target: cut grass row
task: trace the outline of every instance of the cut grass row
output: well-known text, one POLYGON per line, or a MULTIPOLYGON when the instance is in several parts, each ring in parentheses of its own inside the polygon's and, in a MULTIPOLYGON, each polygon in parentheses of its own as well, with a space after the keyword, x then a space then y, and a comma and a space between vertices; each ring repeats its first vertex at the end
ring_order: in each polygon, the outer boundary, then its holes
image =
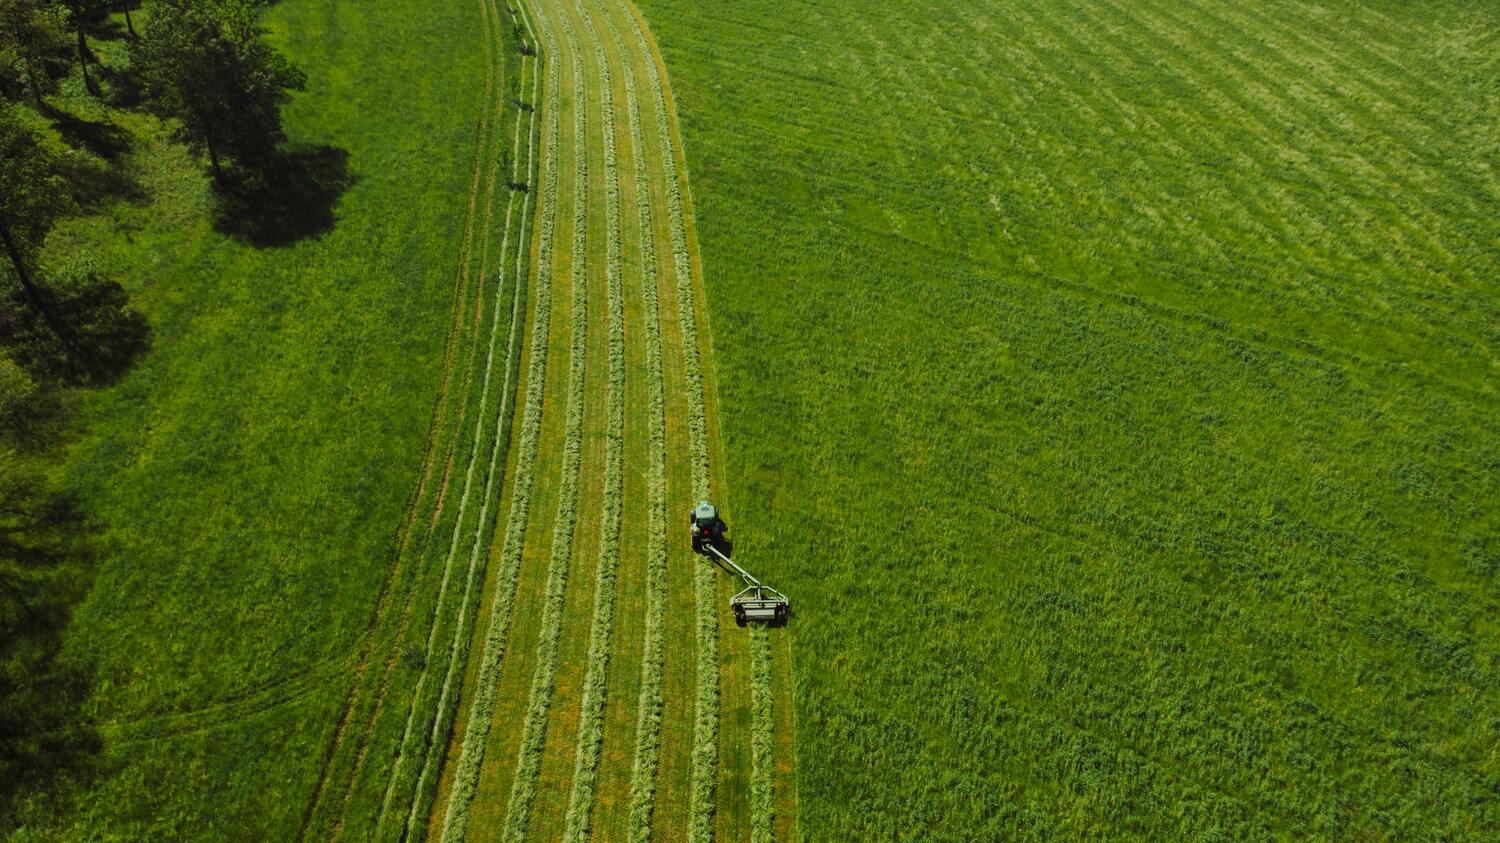
MULTIPOLYGON (((640 252, 639 265, 641 293, 644 305, 648 403, 649 499, 645 626, 628 810, 627 836, 632 843, 644 843, 650 839, 660 749, 663 700, 664 634, 667 564, 666 509, 666 430, 660 313, 657 289, 658 278, 652 214, 635 73, 628 57, 621 62, 625 88, 636 197, 640 252)), ((624 42, 612 15, 603 14, 604 25, 622 57, 626 56, 624 42)))
MULTIPOLYGON (((512 500, 495 592, 489 610, 489 625, 484 639, 473 702, 464 731, 454 782, 445 812, 443 834, 445 841, 462 841, 466 835, 469 812, 482 763, 511 613, 529 515, 541 427, 548 345, 546 326, 550 322, 553 255, 558 201, 557 191, 560 85, 555 36, 546 30, 547 87, 545 105, 546 139, 543 145, 544 168, 539 183, 541 193, 541 225, 537 240, 535 297, 525 405, 513 481, 512 500)), ((533 44, 536 37, 528 15, 524 20, 533 44)))
POLYGON ((569 843, 581 843, 589 838, 599 759, 603 743, 606 681, 615 609, 617 573, 620 561, 620 535, 623 491, 625 359, 624 312, 621 247, 619 182, 611 74, 604 50, 587 12, 575 1, 575 6, 595 46, 596 70, 601 81, 607 224, 606 247, 606 275, 608 306, 608 376, 606 445, 603 497, 604 506, 598 565, 595 575, 595 595, 573 776, 562 838, 569 843))
MULTIPOLYGON (((512 315, 504 384, 494 413, 490 410, 503 295, 495 295, 489 342, 484 361, 479 409, 459 500, 423 657, 423 670, 411 699, 394 767, 389 775, 375 832, 379 837, 392 815, 393 799, 402 799, 403 828, 409 831, 422 804, 434 746, 442 746, 452 719, 453 679, 468 639, 468 623, 485 541, 492 524, 489 514, 497 480, 496 465, 504 465, 501 455, 509 444, 507 407, 517 361, 514 353, 521 296, 519 279, 511 279, 512 315), (462 591, 451 595, 461 542, 473 530, 468 567, 462 576, 462 591), (468 512, 476 488, 475 480, 486 444, 490 447, 478 512, 471 519, 468 512), (445 655, 438 648, 442 633, 452 626, 445 655), (432 678, 437 670, 443 670, 443 682, 439 687, 432 678)), ((518 198, 512 191, 507 203, 506 223, 501 248, 501 267, 510 243, 518 198)), ((518 108, 512 149, 520 149, 521 132, 528 112, 518 108)), ((487 178, 489 192, 493 192, 501 156, 493 155, 487 178)), ((480 279, 488 275, 488 231, 481 250, 480 279)), ((503 271, 496 276, 497 287, 504 288, 503 271)), ((512 156, 517 168, 521 167, 521 156, 512 156)), ((521 180, 518 172, 512 172, 512 180, 521 180)))
POLYGON ((588 178, 585 94, 582 65, 574 33, 565 16, 560 16, 573 62, 574 159, 574 209, 571 270, 572 293, 570 351, 564 435, 562 475, 558 493, 559 504, 554 523, 534 672, 502 837, 509 842, 526 840, 546 739, 548 714, 552 699, 578 504, 578 476, 581 456, 587 358, 588 313, 588 287, 584 271, 587 249, 588 178))
POLYGON ((751 800, 751 843, 771 843, 774 839, 775 805, 774 800, 774 735, 771 640, 769 630, 756 623, 749 629, 751 662, 751 745, 752 757, 751 800))
MULTIPOLYGON (((680 189, 674 164, 676 160, 667 112, 668 107, 659 71, 653 61, 646 61, 647 81, 654 99, 661 158, 668 173, 666 193, 675 271, 688 417, 690 473, 694 500, 709 497, 710 485, 703 383, 699 353, 692 279, 680 189)), ((694 570, 696 687, 688 835, 694 841, 711 840, 713 833, 714 792, 719 722, 718 618, 715 606, 716 583, 712 566, 695 561, 694 570)), ((640 53, 650 56, 650 49, 640 22, 633 13, 628 18, 640 53)))

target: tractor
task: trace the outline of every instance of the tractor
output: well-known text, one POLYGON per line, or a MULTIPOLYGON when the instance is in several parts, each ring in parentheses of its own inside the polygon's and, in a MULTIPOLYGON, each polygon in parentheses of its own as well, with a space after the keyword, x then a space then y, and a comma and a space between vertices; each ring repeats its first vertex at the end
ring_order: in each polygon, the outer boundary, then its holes
POLYGON ((727 525, 719 516, 716 508, 711 502, 704 500, 694 507, 690 515, 690 526, 693 551, 700 554, 708 555, 707 545, 711 545, 722 552, 729 553, 728 542, 726 537, 727 525))
POLYGON ((732 545, 726 535, 728 528, 710 501, 702 500, 692 509, 690 515, 690 531, 693 550, 715 562, 728 573, 739 577, 747 586, 731 598, 730 605, 737 625, 742 628, 752 621, 763 622, 770 626, 784 626, 790 614, 790 601, 783 594, 763 584, 731 559, 732 545))

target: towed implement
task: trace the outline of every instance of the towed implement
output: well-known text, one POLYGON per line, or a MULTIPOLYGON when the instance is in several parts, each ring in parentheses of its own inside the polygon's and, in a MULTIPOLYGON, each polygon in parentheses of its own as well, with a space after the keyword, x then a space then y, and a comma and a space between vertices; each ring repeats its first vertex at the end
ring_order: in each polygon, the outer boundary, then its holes
POLYGON ((738 576, 747 586, 731 598, 730 604, 737 626, 744 627, 751 621, 763 622, 771 626, 784 626, 790 614, 790 601, 785 595, 762 583, 731 559, 732 546, 726 535, 727 527, 710 501, 702 500, 694 507, 690 515, 690 525, 693 550, 714 561, 728 573, 738 576))

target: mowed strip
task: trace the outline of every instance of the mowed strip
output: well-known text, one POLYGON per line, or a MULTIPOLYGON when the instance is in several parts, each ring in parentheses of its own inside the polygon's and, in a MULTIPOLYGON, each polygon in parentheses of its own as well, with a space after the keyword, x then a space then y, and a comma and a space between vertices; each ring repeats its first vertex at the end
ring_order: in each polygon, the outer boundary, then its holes
MULTIPOLYGON (((773 663, 759 670, 762 702, 752 717, 752 652, 748 635, 730 626, 731 633, 722 638, 719 748, 717 792, 707 806, 696 801, 690 831, 704 836, 705 809, 715 812, 714 835, 728 839, 745 839, 749 823, 774 832, 775 839, 794 839, 796 826, 795 751, 791 703, 790 644, 785 630, 767 631, 773 663), (752 754, 751 730, 762 732, 762 752, 752 754), (773 792, 774 799, 753 800, 752 792, 773 792), (752 779, 763 783, 753 788, 752 779)), ((684 155, 664 64, 641 14, 629 3, 601 3, 621 24, 621 29, 634 36, 637 49, 631 52, 640 77, 651 81, 646 99, 655 99, 655 124, 663 170, 671 175, 659 180, 665 196, 682 343, 690 427, 701 423, 706 447, 702 462, 692 465, 695 486, 702 482, 700 471, 706 471, 715 497, 729 513, 734 499, 722 474, 724 462, 717 412, 712 352, 701 263, 694 228, 684 155), (694 386, 693 352, 700 362, 694 386), (701 397, 701 412, 690 405, 701 397)), ((741 585, 729 577, 715 576, 718 594, 711 597, 719 626, 727 624, 726 602, 741 585)), ((671 826, 658 825, 659 834, 671 834, 671 826)), ((700 724, 705 695, 699 697, 700 724)), ((699 762, 704 754, 701 742, 697 747, 699 762)))
POLYGON ((464 438, 466 417, 473 411, 473 384, 484 337, 504 330, 497 313, 486 311, 486 271, 493 230, 491 224, 500 147, 505 140, 501 123, 505 71, 494 0, 484 0, 478 4, 485 65, 485 89, 481 107, 462 244, 459 256, 453 323, 445 352, 443 373, 421 472, 407 518, 398 532, 395 562, 383 587, 355 671, 354 680, 303 820, 302 837, 338 833, 353 781, 369 749, 370 730, 380 711, 396 660, 396 643, 408 626, 421 566, 414 563, 427 555, 443 517, 454 501, 448 494, 456 463, 466 445, 472 449, 478 445, 464 438))
MULTIPOLYGON (((452 669, 467 663, 461 645, 467 642, 475 582, 489 534, 499 466, 506 462, 524 293, 505 264, 525 268, 524 231, 529 221, 530 196, 506 187, 530 180, 534 157, 535 113, 510 103, 506 87, 520 91, 536 75, 525 66, 497 3, 487 0, 479 6, 490 71, 473 181, 480 194, 471 201, 469 236, 460 265, 460 285, 475 287, 470 348, 462 387, 452 399, 446 391, 434 427, 441 430, 447 402, 460 407, 451 427, 452 438, 423 542, 405 544, 421 563, 405 578, 399 618, 391 618, 384 600, 374 624, 382 626, 383 667, 354 688, 303 829, 304 837, 339 836, 342 832, 386 834, 413 813, 426 814, 427 770, 436 768, 428 748, 442 743, 457 688, 452 669), (370 750, 376 747, 401 748, 397 753, 370 750)), ((424 478, 417 496, 419 505, 429 482, 424 478)))
POLYGON ((768 631, 752 684, 750 637, 727 624, 731 584, 671 535, 672 513, 701 497, 725 497, 714 437, 709 339, 683 162, 663 69, 639 15, 628 7, 591 0, 546 0, 526 7, 544 51, 548 78, 536 274, 550 280, 555 306, 533 313, 532 371, 544 379, 528 397, 520 438, 535 424, 534 459, 521 441, 500 565, 491 565, 464 690, 465 696, 427 831, 444 839, 748 839, 791 828, 791 735, 775 714, 789 710, 786 661, 770 657, 785 633, 768 631))

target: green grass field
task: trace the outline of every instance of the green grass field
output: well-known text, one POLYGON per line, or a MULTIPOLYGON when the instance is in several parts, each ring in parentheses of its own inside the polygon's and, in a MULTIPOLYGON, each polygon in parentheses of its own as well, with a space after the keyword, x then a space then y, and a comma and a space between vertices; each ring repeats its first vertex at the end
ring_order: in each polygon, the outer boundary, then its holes
POLYGON ((748 552, 792 595, 800 829, 811 839, 1199 838, 1482 839, 1500 827, 1500 625, 1500 403, 1496 397, 1500 256, 1500 10, 1493 4, 1146 2, 1142 3, 643 1, 677 94, 702 246, 734 507, 748 552))
MULTIPOLYGON (((100 738, 75 777, 21 802, 18 836, 219 839, 558 838, 705 839, 793 834, 795 811, 788 647, 784 633, 722 634, 732 587, 690 552, 678 518, 696 498, 726 493, 701 272, 671 91, 645 24, 626 3, 553 0, 517 7, 481 0, 418 19, 417 11, 286 1, 268 17, 273 42, 308 73, 308 88, 287 109, 288 134, 311 183, 280 206, 286 217, 226 212, 194 159, 156 121, 66 92, 66 104, 98 123, 120 123, 135 147, 119 171, 140 186, 65 223, 48 244, 57 261, 88 253, 121 279, 154 329, 154 346, 118 386, 85 394, 65 475, 98 529, 97 579, 68 632, 67 665, 82 677, 74 720, 100 738)), ((108 38, 98 47, 108 71, 123 68, 124 45, 108 38)))
MULTIPOLYGON (((63 671, 79 678, 73 718, 98 737, 98 751, 0 817, 0 834, 16 839, 503 839, 507 840, 1488 839, 1500 828, 1500 294, 1500 8, 1482 3, 1237 2, 636 0, 470 0, 429 4, 284 0, 267 11, 270 40, 309 75, 284 117, 310 183, 280 218, 225 217, 200 162, 139 111, 101 109, 70 79, 58 99, 85 120, 118 123, 131 140, 117 184, 52 233, 47 262, 90 254, 150 321, 153 345, 117 385, 78 392, 76 423, 56 474, 90 518, 91 584, 66 633, 63 671), (734 586, 688 550, 681 515, 710 493, 733 524, 736 557, 795 601, 789 630, 736 630, 725 607, 734 586)), ((121 39, 98 40, 105 67, 125 60, 121 39)))
MULTIPOLYGON (((353 4, 302 0, 276 5, 268 18, 273 41, 309 73, 308 93, 296 96, 284 115, 294 146, 344 150, 351 183, 337 203, 331 231, 281 248, 257 248, 218 231, 204 166, 168 140, 156 121, 125 110, 85 115, 122 124, 134 141, 124 165, 147 199, 111 201, 55 231, 48 245, 54 256, 90 249, 109 274, 120 279, 154 328, 154 346, 120 384, 82 396, 81 435, 69 450, 65 475, 99 530, 93 588, 68 631, 65 659, 92 683, 78 716, 96 725, 103 745, 93 778, 62 785, 51 798, 33 800, 9 820, 49 839, 211 839, 294 836, 332 731, 420 469, 444 358, 485 67, 473 9, 465 5, 353 4)), ((123 42, 96 43, 106 62, 123 57, 123 42)))

